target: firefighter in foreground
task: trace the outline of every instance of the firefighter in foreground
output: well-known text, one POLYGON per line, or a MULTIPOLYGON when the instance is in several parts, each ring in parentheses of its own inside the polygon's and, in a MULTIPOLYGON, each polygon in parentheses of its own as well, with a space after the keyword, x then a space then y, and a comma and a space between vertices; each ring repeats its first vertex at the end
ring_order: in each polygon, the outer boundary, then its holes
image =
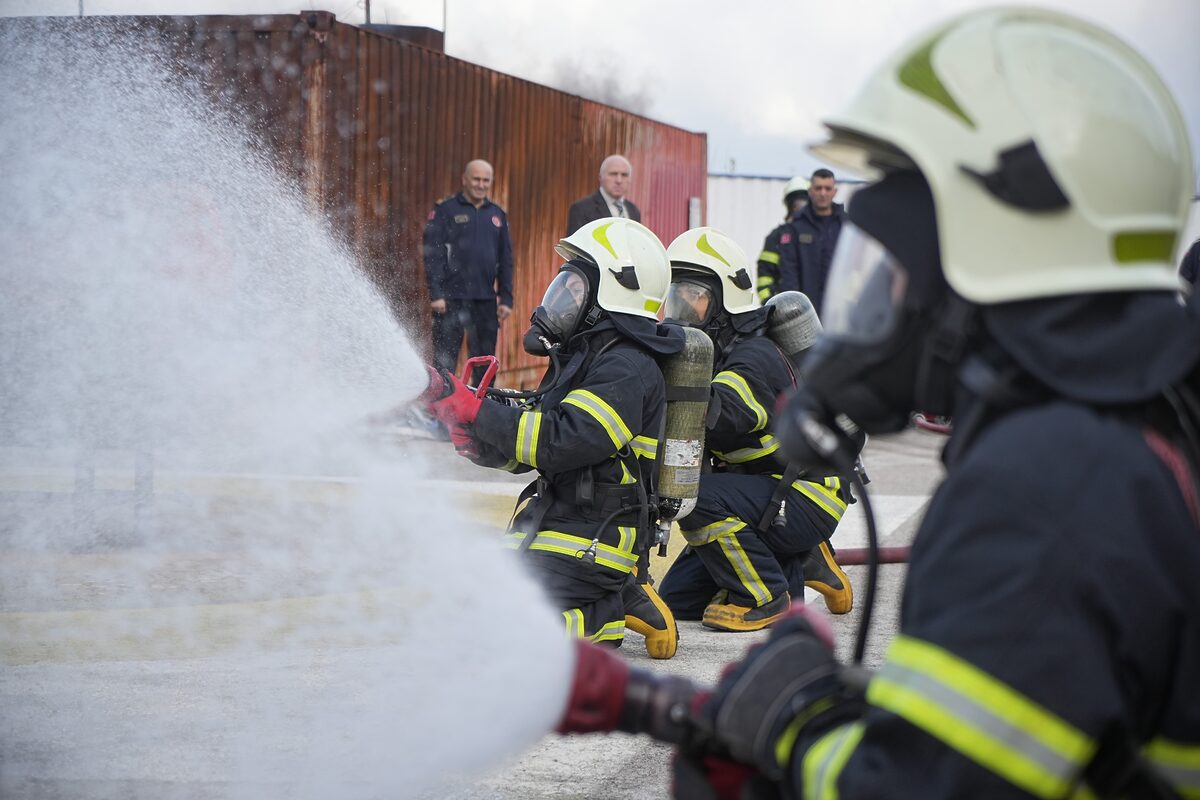
POLYGON ((1113 36, 1075 18, 1033 9, 989 9, 945 22, 886 61, 843 115, 827 122, 833 139, 818 154, 875 167, 883 179, 856 195, 831 278, 820 338, 804 362, 805 384, 780 415, 779 437, 792 456, 845 462, 839 412, 871 434, 899 430, 914 409, 954 414, 955 427, 943 455, 947 471, 914 542, 899 631, 870 682, 848 681, 829 648, 800 617, 776 623, 767 641, 726 673, 711 696, 693 706, 694 730, 705 730, 706 750, 685 746, 677 762, 675 792, 679 797, 734 796, 749 782, 767 783, 786 798, 1200 797, 1200 522, 1197 518, 1197 436, 1200 431, 1200 306, 1181 303, 1174 260, 1195 175, 1181 114, 1162 81, 1138 54, 1113 36))
POLYGON ((627 625, 644 636, 647 650, 654 658, 671 658, 677 647, 676 622, 649 583, 647 553, 654 519, 653 501, 657 446, 666 403, 663 376, 656 359, 679 352, 685 340, 679 327, 659 326, 657 319, 671 278, 664 248, 651 231, 633 220, 608 218, 589 223, 555 246, 565 263, 547 289, 523 340, 527 353, 550 356, 551 366, 536 396, 518 404, 480 397, 451 375, 454 392, 431 405, 431 411, 449 426, 458 451, 481 465, 519 472, 537 469, 539 476, 523 494, 508 535, 510 546, 520 551, 553 601, 562 607, 567 633, 592 641, 620 645, 627 625))
POLYGON ((786 209, 784 221, 767 235, 757 261, 758 272, 756 282, 758 297, 764 303, 779 292, 779 284, 782 247, 791 246, 793 233, 791 223, 804 207, 808 200, 809 179, 802 176, 796 176, 787 181, 784 187, 783 200, 786 209))
MULTIPOLYGON (((696 508, 678 523, 690 547, 679 556, 663 580, 659 593, 678 619, 700 619, 707 628, 730 631, 760 630, 786 613, 793 599, 802 603, 805 583, 822 593, 829 610, 840 615, 851 610, 853 596, 850 581, 837 564, 828 542, 846 509, 849 496, 841 478, 808 475, 782 457, 772 428, 777 397, 796 386, 796 375, 787 355, 768 333, 772 306, 759 306, 754 289, 752 264, 735 241, 714 228, 696 228, 683 233, 667 248, 673 274, 665 312, 667 318, 704 331, 714 342, 714 373, 706 436, 713 472, 702 476, 696 508)), ((795 349, 797 355, 814 339, 820 323, 804 295, 792 291, 775 299, 800 303, 806 319, 797 321, 808 334, 795 349)))

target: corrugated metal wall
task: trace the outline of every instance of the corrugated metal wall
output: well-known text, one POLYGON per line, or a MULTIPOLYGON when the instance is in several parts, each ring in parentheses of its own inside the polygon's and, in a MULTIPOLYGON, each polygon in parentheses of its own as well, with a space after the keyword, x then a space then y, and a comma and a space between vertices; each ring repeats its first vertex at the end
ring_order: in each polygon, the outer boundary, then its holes
POLYGON ((519 342, 528 318, 559 263, 552 247, 564 233, 569 203, 596 190, 599 163, 608 153, 625 152, 635 167, 629 197, 643 209, 643 221, 667 243, 686 228, 689 197, 706 197, 706 135, 693 133, 481 67, 374 32, 339 23, 327 12, 302 12, 298 15, 106 18, 133 35, 157 34, 169 41, 184 65, 197 65, 200 81, 225 107, 233 106, 278 154, 278 163, 296 179, 354 250, 391 301, 397 315, 419 344, 427 347, 429 317, 421 255, 422 224, 436 200, 459 189, 462 167, 473 158, 484 158, 495 166, 494 200, 508 210, 515 248, 515 314, 502 330, 498 351, 508 385, 534 382, 546 363, 523 354, 519 342))

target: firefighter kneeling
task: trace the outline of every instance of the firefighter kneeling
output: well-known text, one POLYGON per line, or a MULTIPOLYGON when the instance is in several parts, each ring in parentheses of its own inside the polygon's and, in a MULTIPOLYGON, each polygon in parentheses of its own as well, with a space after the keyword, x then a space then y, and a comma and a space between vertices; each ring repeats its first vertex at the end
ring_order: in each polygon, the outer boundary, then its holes
MULTIPOLYGON (((701 619, 705 627, 728 631, 751 631, 768 626, 786 612, 793 599, 802 600, 805 584, 821 592, 831 612, 841 614, 851 610, 853 599, 851 582, 837 564, 828 542, 850 501, 848 485, 837 475, 804 474, 781 456, 772 428, 777 397, 796 386, 796 375, 788 356, 767 332, 775 306, 760 307, 754 288, 751 262, 733 239, 713 228, 697 228, 680 235, 667 250, 672 266, 672 283, 665 308, 668 319, 703 330, 714 341, 715 363, 706 439, 713 470, 702 477, 697 507, 679 523, 690 548, 679 557, 662 582, 661 595, 679 619, 701 619)), ((803 303, 804 318, 794 320, 809 333, 793 350, 810 345, 820 327, 815 312, 802 294, 789 291, 771 301, 785 303, 791 298, 803 303)))
POLYGON ((565 261, 533 314, 524 342, 525 351, 551 359, 547 374, 537 392, 480 398, 455 378, 451 395, 430 405, 431 411, 448 425, 459 451, 481 465, 517 472, 537 470, 538 477, 523 493, 507 537, 562 612, 567 634, 595 642, 620 645, 627 625, 644 636, 649 654, 656 658, 672 658, 678 644, 676 622, 649 582, 647 553, 656 519, 655 494, 656 459, 666 405, 664 379, 658 360, 682 351, 686 337, 678 326, 660 326, 657 319, 671 277, 664 247, 651 231, 633 220, 607 218, 590 223, 559 243, 555 250, 565 261))

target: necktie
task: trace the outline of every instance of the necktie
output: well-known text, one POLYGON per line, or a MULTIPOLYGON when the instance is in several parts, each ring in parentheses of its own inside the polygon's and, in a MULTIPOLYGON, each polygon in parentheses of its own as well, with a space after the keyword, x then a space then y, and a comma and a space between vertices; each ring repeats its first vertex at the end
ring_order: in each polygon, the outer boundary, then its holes
POLYGON ((618 199, 614 201, 617 211, 617 216, 623 218, 627 217, 624 204, 622 199, 618 199))

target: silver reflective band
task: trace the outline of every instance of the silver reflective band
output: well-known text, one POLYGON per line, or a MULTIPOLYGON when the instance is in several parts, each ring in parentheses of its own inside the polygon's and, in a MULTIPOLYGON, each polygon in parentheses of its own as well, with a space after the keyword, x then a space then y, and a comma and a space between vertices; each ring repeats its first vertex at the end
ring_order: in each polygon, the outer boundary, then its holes
POLYGON ((845 341, 862 344, 876 344, 886 340, 896 327, 907 287, 907 272, 882 244, 851 223, 845 223, 842 228, 831 264, 823 309, 820 314, 825 334, 845 341))

